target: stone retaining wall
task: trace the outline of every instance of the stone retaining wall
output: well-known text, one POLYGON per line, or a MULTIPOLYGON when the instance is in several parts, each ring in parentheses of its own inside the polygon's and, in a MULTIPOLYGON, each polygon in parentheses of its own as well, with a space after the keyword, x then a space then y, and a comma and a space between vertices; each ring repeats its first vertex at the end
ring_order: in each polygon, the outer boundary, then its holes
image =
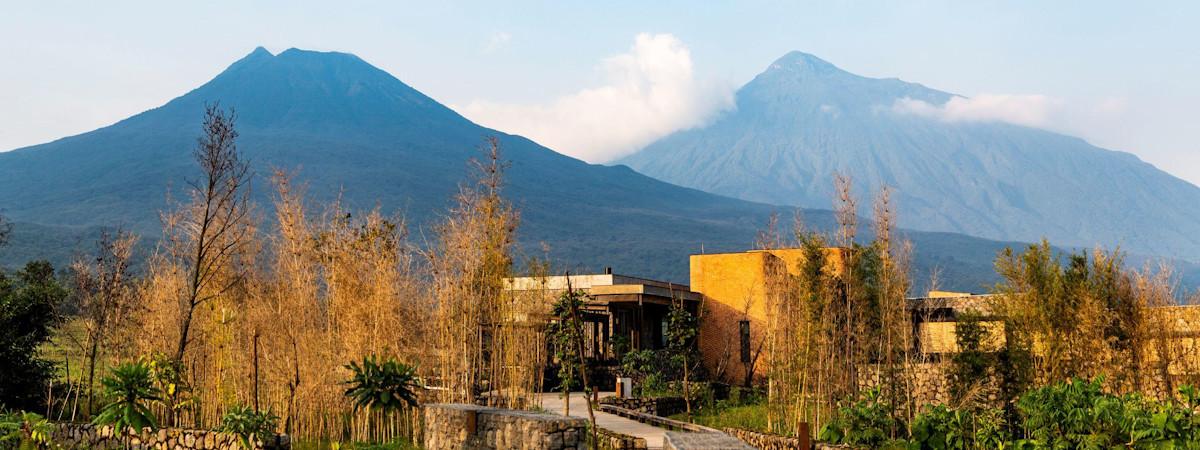
POLYGON ((429 404, 423 406, 425 426, 423 447, 427 450, 499 450, 503 449, 526 450, 550 450, 587 449, 587 420, 529 411, 510 410, 463 404, 429 404))
POLYGON ((686 403, 683 398, 679 397, 643 398, 628 398, 606 397, 599 400, 600 404, 605 405, 610 405, 625 409, 631 410, 653 415, 665 417, 673 415, 686 410, 686 403))
MULTIPOLYGON (((51 437, 54 443, 64 449, 114 450, 127 448, 137 450, 242 450, 238 437, 234 434, 203 430, 191 430, 172 428, 153 431, 147 428, 136 434, 127 437, 115 436, 113 427, 109 426, 98 427, 91 424, 57 423, 51 437)), ((290 450, 290 441, 286 435, 277 435, 272 442, 264 443, 260 441, 253 442, 253 450, 270 449, 290 450)))
MULTIPOLYGON (((949 381, 948 377, 950 365, 948 360, 934 362, 920 362, 911 364, 908 368, 912 378, 908 380, 911 387, 911 395, 917 405, 949 403, 952 399, 949 398, 949 381)), ((857 383, 859 388, 864 390, 879 386, 883 383, 880 366, 867 366, 859 369, 857 383)))
POLYGON ((663 450, 754 450, 754 448, 731 436, 717 432, 679 432, 674 431, 665 433, 663 445, 663 450))
POLYGON ((718 430, 700 425, 675 420, 668 418, 613 406, 614 405, 601 405, 599 410, 609 413, 665 429, 692 432, 697 432, 720 433, 718 430))
POLYGON ((758 432, 736 428, 723 428, 724 432, 760 450, 780 450, 801 449, 808 450, 812 444, 810 440, 796 437, 792 437, 758 432))
POLYGON ((597 439, 599 442, 598 448, 606 450, 646 450, 648 446, 646 439, 612 431, 597 426, 597 439))

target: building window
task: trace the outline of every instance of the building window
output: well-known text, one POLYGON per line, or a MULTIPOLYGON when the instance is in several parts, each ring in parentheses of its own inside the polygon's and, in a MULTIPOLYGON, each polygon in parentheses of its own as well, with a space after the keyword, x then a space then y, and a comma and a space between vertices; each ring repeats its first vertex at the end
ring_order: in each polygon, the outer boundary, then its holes
POLYGON ((741 320, 739 323, 740 347, 740 359, 743 364, 747 364, 751 362, 750 341, 750 322, 747 320, 741 320))

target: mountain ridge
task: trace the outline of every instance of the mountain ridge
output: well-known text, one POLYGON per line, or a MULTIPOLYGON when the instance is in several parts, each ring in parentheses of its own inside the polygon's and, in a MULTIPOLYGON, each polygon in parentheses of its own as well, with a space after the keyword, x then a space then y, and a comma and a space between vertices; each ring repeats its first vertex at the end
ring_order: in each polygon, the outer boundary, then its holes
POLYGON ((852 176, 861 191, 873 192, 887 185, 895 190, 901 226, 921 230, 965 233, 990 239, 1030 241, 1046 236, 1057 243, 1080 247, 1121 245, 1137 252, 1197 260, 1200 253, 1200 188, 1167 174, 1131 154, 1092 146, 1082 139, 1034 128, 994 121, 946 121, 902 111, 903 101, 920 101, 937 107, 959 96, 894 78, 867 78, 847 72, 815 56, 790 51, 736 92, 736 107, 705 126, 673 133, 616 162, 674 184, 752 201, 810 207, 828 204, 832 194, 834 172, 852 176))
MULTIPOLYGON (((42 250, 61 263, 87 247, 84 237, 103 227, 123 226, 143 235, 143 245, 152 246, 159 234, 158 212, 167 207, 166 192, 177 196, 185 180, 199 175, 190 158, 205 103, 217 102, 238 112, 239 147, 256 172, 252 196, 269 219, 271 203, 265 177, 272 167, 302 170, 297 178, 308 185, 309 201, 318 204, 341 198, 348 208, 361 210, 382 206, 385 212, 402 211, 417 236, 425 233, 449 206, 486 136, 499 138, 509 166, 506 193, 521 210, 520 243, 526 254, 537 254, 542 241, 550 245, 550 256, 575 272, 614 267, 620 272, 685 282, 689 253, 748 250, 772 213, 790 217, 794 208, 743 201, 664 183, 622 167, 594 165, 555 152, 525 138, 481 127, 385 72, 350 54, 289 50, 276 55, 257 48, 206 83, 161 105, 98 130, 0 154, 0 210, 17 224, 12 247, 0 250, 0 260, 9 266, 42 250)), ((957 234, 905 232, 917 245, 914 277, 921 280, 935 267, 941 267, 948 287, 980 291, 995 281, 990 263, 998 250, 1021 243, 992 241, 957 234)), ((804 210, 809 226, 827 231, 835 221, 828 210, 804 210)))

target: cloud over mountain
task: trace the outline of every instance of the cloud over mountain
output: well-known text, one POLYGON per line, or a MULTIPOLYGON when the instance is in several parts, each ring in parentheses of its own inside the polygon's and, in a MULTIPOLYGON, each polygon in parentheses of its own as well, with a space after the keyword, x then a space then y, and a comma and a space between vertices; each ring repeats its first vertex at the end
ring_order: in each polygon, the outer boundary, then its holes
POLYGON ((1094 101, 1068 101, 1061 98, 1039 94, 1005 94, 983 93, 971 97, 953 96, 943 103, 939 104, 907 97, 896 99, 890 108, 893 112, 929 118, 951 123, 960 122, 1000 122, 1081 136, 1102 146, 1115 140, 1110 137, 1113 127, 1118 127, 1127 116, 1124 99, 1110 98, 1094 101))
POLYGON ((690 50, 673 34, 637 34, 628 52, 606 58, 601 64, 606 82, 598 86, 589 87, 542 104, 509 104, 478 100, 456 108, 462 114, 483 125, 525 135, 541 143, 590 162, 604 162, 626 155, 659 138, 675 131, 702 125, 716 113, 732 106, 732 86, 700 81, 694 73, 690 50))
POLYGON ((1033 127, 1046 127, 1052 115, 1063 106, 1063 101, 1042 95, 982 94, 974 97, 955 96, 942 105, 934 105, 928 102, 907 97, 896 100, 892 110, 903 113, 909 113, 925 117, 930 117, 949 122, 964 121, 998 121, 1033 127))

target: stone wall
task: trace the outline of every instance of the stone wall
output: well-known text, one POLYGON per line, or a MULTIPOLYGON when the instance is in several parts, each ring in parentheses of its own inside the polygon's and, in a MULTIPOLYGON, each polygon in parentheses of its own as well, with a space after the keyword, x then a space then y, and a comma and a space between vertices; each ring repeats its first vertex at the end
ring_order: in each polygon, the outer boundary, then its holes
POLYGON ((697 432, 720 433, 715 429, 700 425, 676 420, 651 414, 641 412, 622 408, 611 405, 600 405, 601 411, 669 430, 675 430, 693 432, 697 432))
POLYGON ((522 450, 558 450, 587 448, 587 420, 580 418, 570 418, 552 414, 527 411, 501 409, 467 404, 429 404, 423 406, 425 425, 423 445, 426 450, 448 450, 452 449, 483 450, 517 449, 522 450))
POLYGON ((765 433, 736 428, 723 428, 724 432, 746 443, 755 448, 762 450, 780 450, 803 449, 807 450, 812 444, 810 440, 806 438, 791 437, 765 433))
MULTIPOLYGON (((949 393, 949 363, 946 359, 940 362, 930 362, 912 363, 908 368, 913 377, 910 381, 912 389, 911 393, 918 406, 929 404, 944 404, 950 402, 949 393)), ((881 385, 880 368, 876 366, 862 368, 858 374, 858 385, 860 389, 867 389, 881 385)))
POLYGON ((726 434, 714 432, 687 432, 673 431, 665 433, 663 445, 663 450, 754 450, 754 448, 739 440, 726 434))
MULTIPOLYGON (((136 434, 127 437, 115 436, 113 427, 109 426, 98 427, 90 424, 58 423, 51 437, 54 443, 64 449, 113 450, 117 449, 152 450, 241 450, 241 445, 237 436, 232 434, 206 430, 162 429, 154 431, 147 428, 136 434)), ((290 441, 286 435, 276 435, 272 442, 264 443, 260 441, 253 442, 254 450, 267 449, 290 450, 290 441)))
POLYGON ((663 417, 670 416, 682 412, 686 410, 686 403, 683 398, 679 397, 643 398, 619 398, 610 396, 601 398, 599 402, 602 405, 610 405, 625 409, 663 417))
POLYGON ((648 446, 646 439, 613 431, 601 427, 597 427, 597 432, 598 448, 605 450, 646 450, 648 446))

